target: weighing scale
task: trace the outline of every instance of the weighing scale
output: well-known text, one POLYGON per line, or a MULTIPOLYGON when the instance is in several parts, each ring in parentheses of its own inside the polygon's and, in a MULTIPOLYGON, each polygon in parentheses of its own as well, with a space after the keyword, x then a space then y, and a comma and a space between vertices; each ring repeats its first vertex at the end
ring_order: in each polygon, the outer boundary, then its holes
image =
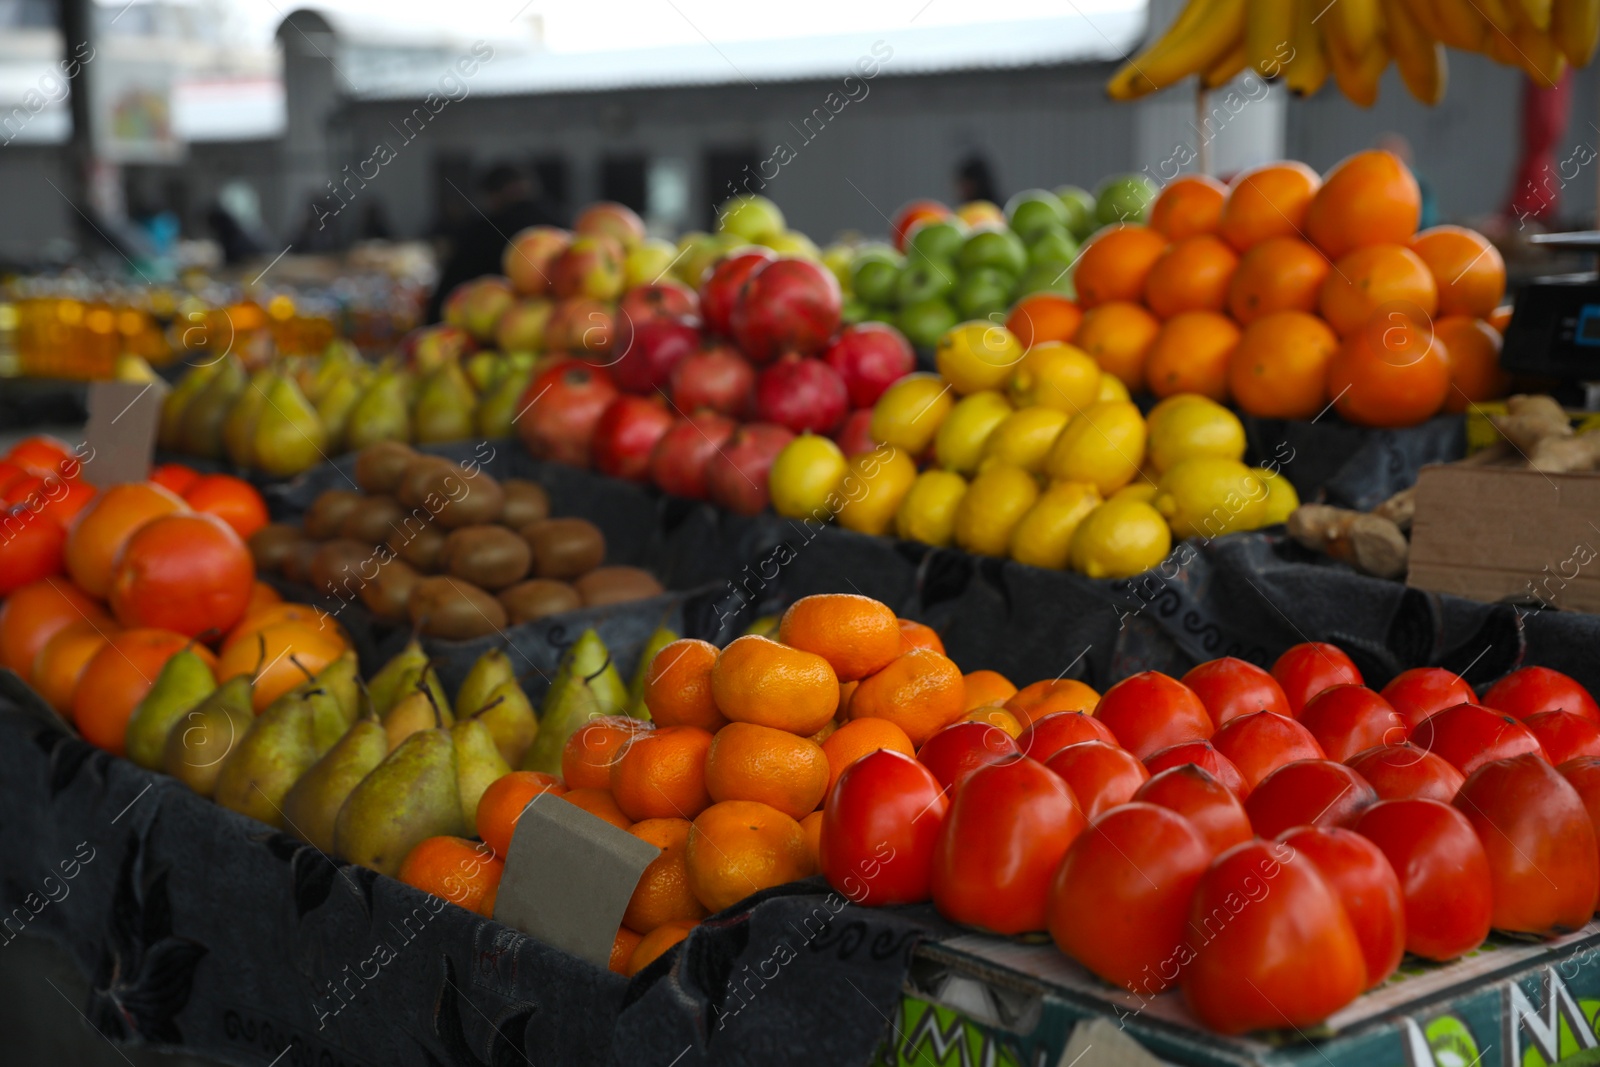
MULTIPOLYGON (((1556 399, 1569 406, 1600 407, 1600 272, 1593 271, 1537 278, 1517 293, 1512 318, 1505 334, 1500 362, 1503 369, 1518 375, 1550 379, 1556 399)), ((1586 252, 1600 256, 1600 230, 1531 236, 1529 242, 1559 250, 1586 252)))

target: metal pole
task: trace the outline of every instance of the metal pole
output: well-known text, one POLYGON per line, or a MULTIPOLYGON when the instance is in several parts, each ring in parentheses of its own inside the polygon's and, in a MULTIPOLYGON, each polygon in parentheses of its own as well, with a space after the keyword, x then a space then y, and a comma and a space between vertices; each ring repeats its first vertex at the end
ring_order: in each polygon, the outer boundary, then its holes
MULTIPOLYGON (((69 103, 72 127, 66 153, 68 189, 64 190, 80 210, 91 204, 90 185, 94 161, 89 86, 94 74, 93 62, 79 62, 76 77, 69 80, 69 103)), ((94 53, 84 44, 93 45, 93 0, 59 0, 59 16, 65 60, 72 61, 80 54, 91 57, 94 53)), ((76 210, 72 215, 80 232, 87 227, 83 218, 76 210)))

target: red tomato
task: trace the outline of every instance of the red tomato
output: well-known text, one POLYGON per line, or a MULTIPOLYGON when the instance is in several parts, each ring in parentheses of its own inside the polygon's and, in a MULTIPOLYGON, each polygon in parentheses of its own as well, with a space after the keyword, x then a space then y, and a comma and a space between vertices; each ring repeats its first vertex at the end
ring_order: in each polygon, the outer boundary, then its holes
POLYGON ((1332 686, 1310 700, 1300 712, 1299 721, 1315 737, 1329 759, 1343 761, 1372 746, 1397 743, 1405 740, 1409 734, 1404 721, 1386 700, 1374 691, 1359 685, 1332 686))
POLYGON ((1274 838, 1291 829, 1302 826, 1345 827, 1352 825, 1365 809, 1378 801, 1378 794, 1359 774, 1342 764, 1327 760, 1308 759, 1287 764, 1270 773, 1250 795, 1244 805, 1256 835, 1266 838, 1274 838))
POLYGON ((1399 880, 1383 853, 1368 839, 1352 831, 1334 827, 1300 827, 1281 836, 1278 840, 1294 849, 1296 855, 1312 862, 1339 898, 1353 926, 1362 951, 1367 977, 1365 988, 1374 988, 1395 971, 1403 956, 1405 944, 1404 901, 1399 880))
POLYGON ((1160 750, 1146 758, 1144 762, 1147 770, 1151 775, 1185 764, 1193 764, 1205 770, 1242 799, 1250 793, 1250 787, 1240 770, 1210 742, 1202 740, 1187 742, 1160 750))
POLYGON ((949 804, 937 780, 923 765, 901 753, 881 748, 859 759, 846 768, 825 801, 820 852, 821 869, 831 885, 855 903, 871 906, 922 902, 930 898, 934 848, 949 804))
POLYGON ((1470 686, 1456 674, 1442 668, 1428 667, 1403 671, 1382 688, 1380 695, 1401 715, 1409 729, 1414 730, 1419 723, 1438 711, 1463 703, 1470 703, 1476 701, 1476 695, 1470 686))
POLYGON ((1325 755, 1315 738, 1306 728, 1293 719, 1265 712, 1245 716, 1232 721, 1215 735, 1213 742, 1219 751, 1236 765, 1252 790, 1274 770, 1288 763, 1304 759, 1324 759, 1325 755))
POLYGON ((13 483, 19 479, 28 476, 29 473, 20 466, 7 460, 0 460, 0 500, 13 483))
POLYGON ((1354 830, 1374 843, 1383 852, 1400 881, 1405 903, 1406 951, 1433 960, 1450 960, 1480 945, 1489 932, 1492 912, 1492 885, 1488 859, 1470 822, 1452 806, 1430 799, 1384 800, 1365 811, 1354 830))
POLYGON ((1569 676, 1549 668, 1533 666, 1523 668, 1508 675, 1489 689, 1481 702, 1486 706, 1524 720, 1538 713, 1556 710, 1566 711, 1600 723, 1600 707, 1586 689, 1569 676))
POLYGON ((1471 703, 1463 703, 1438 711, 1413 728, 1412 742, 1440 756, 1466 776, 1485 763, 1525 753, 1543 754, 1536 736, 1522 723, 1514 718, 1471 703))
POLYGON ((1574 712, 1555 710, 1536 713, 1522 720, 1523 724, 1533 733, 1550 762, 1558 767, 1569 760, 1581 757, 1600 756, 1600 723, 1574 712))
POLYGON ((48 435, 32 435, 18 441, 5 456, 6 460, 37 476, 48 477, 53 475, 65 477, 76 477, 80 466, 73 448, 58 438, 48 435))
POLYGON ((980 767, 969 776, 951 805, 935 848, 932 884, 933 899, 940 914, 951 921, 978 926, 1000 934, 1013 934, 1046 929, 1050 883, 1068 848, 1087 824, 1072 791, 1063 780, 1037 761, 1024 757, 980 767))
POLYGON ((1056 875, 1049 898, 1049 931, 1058 948, 1107 981, 1147 997, 1174 985, 1181 972, 1180 958, 1188 956, 1186 920, 1191 896, 1214 854, 1189 821, 1167 808, 1135 802, 1108 812, 1075 840, 1056 875))
POLYGON ((1197 694, 1218 729, 1233 718, 1260 711, 1268 711, 1287 716, 1292 715, 1286 696, 1276 680, 1269 673, 1250 663, 1233 657, 1224 657, 1199 664, 1184 675, 1181 681, 1197 694))
POLYGON ((1361 775, 1375 790, 1382 800, 1427 799, 1450 803, 1466 776, 1440 757, 1408 742, 1397 745, 1372 747, 1350 758, 1346 765, 1361 775))
POLYGON ((959 786, 966 776, 977 767, 1021 754, 1017 742, 997 726, 978 721, 959 721, 943 728, 927 740, 917 754, 917 758, 934 776, 945 790, 959 786))
MULTIPOLYGON (((1556 766, 1557 771, 1575 789, 1584 805, 1598 840, 1600 840, 1600 758, 1582 757, 1556 766)), ((1597 869, 1600 869, 1600 852, 1596 852, 1597 869)))
POLYGON ((1127 802, 1149 777, 1146 767, 1126 749, 1103 741, 1084 741, 1063 749, 1048 760, 1046 766, 1061 777, 1071 788, 1086 818, 1091 820, 1104 811, 1127 802))
POLYGON ((1360 995, 1368 975, 1360 942, 1340 899, 1312 862, 1298 861, 1293 850, 1284 844, 1254 841, 1239 845, 1217 858, 1199 881, 1190 906, 1189 943, 1196 953, 1182 975, 1182 988, 1189 1007, 1206 1026, 1228 1035, 1266 1028, 1305 1027, 1319 1022, 1360 995))
POLYGON ((1596 865, 1597 845, 1593 826, 1580 794, 1538 754, 1526 754, 1485 763, 1468 777, 1453 804, 1470 821, 1488 858, 1493 898, 1492 926, 1502 930, 1547 936, 1576 930, 1588 922, 1600 897, 1600 869, 1596 865))
POLYGON ((63 555, 66 533, 59 524, 24 508, 0 511, 0 598, 23 586, 63 572, 63 555))
POLYGON ((1247 813, 1236 795, 1199 765, 1187 763, 1155 774, 1133 794, 1132 801, 1149 803, 1170 809, 1189 819, 1213 853, 1217 854, 1252 837, 1253 833, 1247 813))
POLYGON ((9 506, 28 505, 28 511, 37 512, 42 507, 45 499, 46 478, 30 473, 25 473, 9 480, 0 495, 0 501, 9 506))
POLYGON ((1359 685, 1363 683, 1361 672, 1344 652, 1335 645, 1319 642, 1309 642, 1292 646, 1275 661, 1271 673, 1284 692, 1292 715, 1297 715, 1310 699, 1331 686, 1347 684, 1359 685))
POLYGON ((197 470, 182 464, 166 463, 152 468, 148 481, 161 486, 181 497, 201 476, 197 470))
POLYGON ((1117 738, 1107 726, 1090 713, 1066 711, 1045 715, 1026 727, 1016 739, 1017 745, 1023 754, 1042 762, 1069 745, 1089 740, 1101 740, 1116 744, 1117 738))
POLYGON ((1095 714, 1116 736, 1120 744, 1141 759, 1161 749, 1186 741, 1207 739, 1215 732, 1210 716, 1197 694, 1179 681, 1159 672, 1147 671, 1130 676, 1107 690, 1096 707, 1095 714))
POLYGON ((41 513, 59 525, 65 530, 69 529, 76 516, 96 498, 98 489, 80 480, 69 480, 63 479, 46 486, 41 513))

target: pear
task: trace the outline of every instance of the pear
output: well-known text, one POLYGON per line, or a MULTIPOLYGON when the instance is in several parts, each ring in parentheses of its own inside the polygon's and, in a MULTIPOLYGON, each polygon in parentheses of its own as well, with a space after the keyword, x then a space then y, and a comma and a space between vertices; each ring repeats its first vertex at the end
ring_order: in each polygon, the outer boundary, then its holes
POLYGON ((224 448, 229 459, 239 467, 255 467, 254 438, 256 426, 263 410, 267 406, 268 392, 276 375, 269 367, 252 373, 242 394, 230 409, 223 423, 222 434, 224 448))
MULTIPOLYGON (((469 718, 457 721, 451 729, 454 745, 455 766, 462 813, 467 827, 475 829, 478 804, 485 790, 495 781, 511 772, 511 767, 497 746, 495 738, 485 723, 478 718, 469 718)), ((469 836, 475 831, 469 828, 469 836)))
POLYGON ((224 454, 222 431, 227 415, 247 385, 247 375, 242 363, 237 356, 230 354, 219 359, 217 368, 205 386, 184 408, 179 445, 181 451, 204 458, 221 459, 224 454))
POLYGON ((457 778, 453 737, 448 729, 432 728, 411 735, 352 790, 335 819, 335 854, 348 861, 394 877, 408 854, 419 842, 434 836, 467 836, 474 832, 465 821, 457 778))
POLYGON ((375 717, 367 716, 356 721, 339 741, 298 780, 282 799, 283 828, 330 856, 335 853, 335 821, 344 802, 359 783, 387 757, 389 751, 386 733, 375 717))
POLYGON ((517 767, 537 736, 540 728, 539 721, 532 705, 516 678, 508 678, 492 691, 474 717, 489 729, 502 756, 509 765, 517 767))
POLYGON ((315 687, 324 690, 334 699, 344 719, 345 729, 359 718, 362 697, 360 692, 359 661, 354 650, 348 650, 324 667, 314 680, 315 687))
POLYGON ((309 683, 292 691, 304 700, 308 707, 312 726, 313 743, 317 758, 329 750, 344 734, 352 724, 338 700, 331 692, 313 683, 309 683))
POLYGON ((424 380, 417 394, 412 413, 414 440, 420 444, 449 442, 465 439, 474 433, 474 412, 478 398, 457 360, 448 360, 424 380))
POLYGON ((526 751, 519 769, 537 771, 555 775, 561 774, 561 756, 567 740, 578 728, 591 719, 607 713, 584 677, 569 676, 552 683, 543 705, 538 735, 526 751))
POLYGON ((345 447, 352 452, 381 441, 407 441, 411 439, 410 406, 410 383, 407 375, 393 368, 386 368, 378 372, 349 413, 345 425, 345 447))
POLYGON ((428 684, 420 683, 383 715, 382 721, 389 740, 390 751, 396 750, 411 734, 442 724, 445 728, 453 725, 455 720, 447 705, 439 703, 428 684))
POLYGON ((533 376, 531 369, 514 369, 507 369, 493 386, 485 392, 479 401, 475 415, 476 432, 483 437, 505 437, 513 434, 515 418, 522 413, 524 406, 523 397, 533 376))
POLYGON ((133 712, 125 732, 125 753, 134 763, 151 770, 161 770, 163 763, 163 751, 172 726, 216 689, 216 683, 210 667, 192 648, 185 648, 170 657, 150 689, 133 712))
POLYGON ((428 665, 428 656, 414 635, 404 648, 383 665, 367 684, 367 693, 375 713, 382 716, 403 696, 414 686, 416 676, 428 665))
POLYGON ((652 718, 644 703, 644 687, 651 663, 663 647, 679 639, 678 633, 663 625, 658 626, 642 650, 639 662, 629 686, 629 697, 628 714, 633 717, 648 720, 652 718))
POLYGON ((251 682, 247 675, 239 675, 225 682, 173 724, 168 734, 163 753, 163 766, 166 772, 181 781, 202 796, 212 796, 223 764, 231 751, 242 739, 254 723, 251 682))
POLYGON ((315 401, 316 413, 324 425, 331 453, 341 452, 347 423, 369 380, 367 374, 350 371, 330 384, 315 401))
POLYGON ((182 376, 164 398, 157 439, 158 447, 165 451, 176 451, 181 449, 184 414, 188 406, 206 387, 221 367, 221 361, 212 361, 195 366, 182 376))
POLYGON ((293 784, 315 764, 319 756, 314 729, 315 712, 310 698, 296 690, 283 695, 262 711, 222 764, 215 783, 214 799, 220 805, 278 828, 284 828, 281 802, 293 784))
POLYGON ((507 653, 502 648, 491 648, 480 656, 472 665, 457 692, 454 708, 457 718, 464 718, 485 707, 489 703, 491 693, 506 680, 515 680, 515 670, 507 653))
POLYGON ((274 477, 288 477, 308 469, 325 458, 326 432, 315 410, 290 377, 277 374, 265 390, 266 402, 254 427, 252 446, 255 466, 263 472, 274 477))

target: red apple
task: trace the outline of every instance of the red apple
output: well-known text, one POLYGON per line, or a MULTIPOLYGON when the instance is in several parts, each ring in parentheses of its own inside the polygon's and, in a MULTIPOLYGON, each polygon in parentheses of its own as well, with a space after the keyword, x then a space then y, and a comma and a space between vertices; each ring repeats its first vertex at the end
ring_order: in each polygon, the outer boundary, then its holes
POLYGON ((685 316, 697 316, 699 312, 699 299, 695 291, 676 281, 668 279, 659 282, 635 286, 624 293, 618 305, 618 320, 631 320, 637 323, 653 318, 665 318, 685 316))
POLYGON ((684 358, 673 369, 670 376, 670 389, 675 405, 685 414, 704 408, 733 416, 741 416, 751 409, 756 376, 753 366, 731 346, 721 342, 711 342, 684 358))
POLYGON ((631 249, 646 237, 646 227, 640 217, 631 209, 621 203, 601 201, 589 205, 578 217, 574 224, 574 233, 581 235, 607 236, 619 243, 625 251, 631 249))
POLYGON ((769 423, 750 423, 739 428, 709 462, 706 477, 711 499, 723 507, 742 515, 755 515, 765 509, 769 502, 768 475, 775 457, 795 436, 789 429, 769 423))
POLYGON ((445 324, 438 324, 415 331, 406 346, 411 366, 418 371, 430 372, 469 353, 475 347, 471 338, 463 328, 445 324))
POLYGON ((916 369, 915 353, 906 338, 893 326, 878 322, 868 322, 844 328, 822 357, 839 375, 846 385, 851 406, 855 408, 870 408, 891 384, 916 369))
POLYGON ((756 389, 756 410, 758 418, 784 426, 797 433, 808 431, 825 435, 831 433, 843 420, 849 408, 848 395, 843 381, 834 370, 821 360, 805 358, 791 352, 761 372, 756 389))
POLYGON ((648 481, 651 455, 657 443, 673 424, 675 418, 660 398, 623 395, 615 399, 596 422, 592 448, 595 468, 604 474, 633 481, 648 481))
POLYGON ((708 495, 707 468, 712 459, 738 428, 738 423, 724 415, 711 411, 699 411, 685 418, 679 418, 657 443, 650 459, 650 478, 661 490, 672 495, 694 499, 706 499, 708 495))
POLYGON ((547 322, 545 333, 545 350, 594 356, 611 350, 614 336, 614 321, 610 308, 600 301, 584 298, 571 298, 556 304, 547 322))
POLYGON ((757 363, 767 363, 790 350, 805 355, 820 355, 840 325, 842 294, 837 280, 828 269, 813 261, 786 256, 753 271, 741 291, 729 321, 735 339, 747 356, 757 363))
POLYGON ((551 281, 553 292, 558 298, 585 297, 602 301, 613 301, 621 294, 624 284, 624 249, 617 240, 609 236, 592 234, 577 237, 552 263, 551 281))
POLYGON ((859 409, 849 413, 832 438, 846 457, 872 451, 877 447, 877 443, 872 437, 870 431, 872 416, 872 409, 859 409))
POLYGON ((731 316, 745 282, 759 268, 775 260, 776 254, 763 247, 745 247, 711 264, 700 284, 699 295, 702 315, 709 330, 721 336, 732 336, 731 316))
POLYGON ((543 346, 546 328, 554 306, 547 300, 523 299, 514 304, 501 318, 496 329, 495 342, 499 350, 504 353, 521 351, 532 352, 539 351, 543 346))
POLYGON ((537 376, 530 384, 519 405, 523 413, 515 422, 525 445, 536 458, 550 459, 582 467, 589 467, 596 424, 619 393, 605 370, 574 359, 562 359, 537 376))
POLYGON ((700 349, 701 334, 694 319, 686 317, 648 319, 641 321, 624 319, 619 324, 617 339, 611 355, 611 368, 618 385, 627 392, 648 393, 667 385, 672 371, 684 358, 700 349))
POLYGON ((943 203, 933 200, 924 199, 912 201, 903 206, 897 214, 892 226, 896 251, 904 252, 912 230, 918 223, 941 220, 950 218, 953 212, 943 203))
POLYGON ((502 269, 516 292, 529 296, 545 295, 550 291, 553 261, 571 244, 571 234, 559 228, 547 226, 535 226, 521 230, 512 237, 502 256, 502 269))
POLYGON ((466 289, 461 306, 461 326, 477 340, 483 342, 492 341, 500 318, 514 303, 516 298, 509 282, 504 278, 496 276, 484 276, 465 283, 460 287, 466 289))

